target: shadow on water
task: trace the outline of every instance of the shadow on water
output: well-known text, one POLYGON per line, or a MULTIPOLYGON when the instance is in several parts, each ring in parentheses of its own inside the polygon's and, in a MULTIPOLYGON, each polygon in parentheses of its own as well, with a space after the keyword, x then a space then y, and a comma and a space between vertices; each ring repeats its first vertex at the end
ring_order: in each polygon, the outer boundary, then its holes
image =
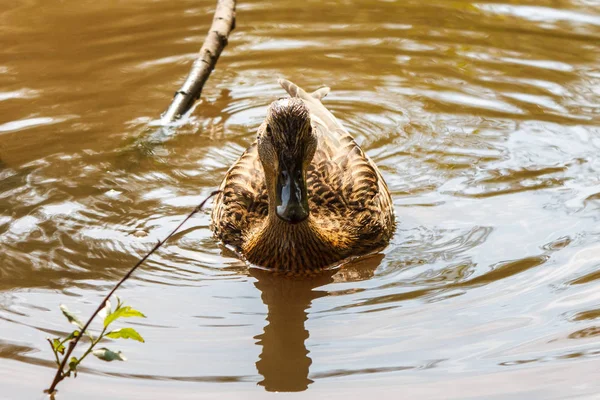
POLYGON ((328 296, 329 292, 318 288, 334 282, 348 282, 369 279, 383 259, 383 254, 376 254, 352 262, 337 270, 325 272, 321 275, 309 278, 290 278, 279 276, 265 270, 251 269, 251 275, 257 279, 255 286, 262 292, 261 299, 268 309, 267 323, 262 334, 255 336, 258 345, 262 347, 262 351, 255 365, 263 380, 257 383, 270 392, 296 392, 306 390, 313 381, 309 376, 309 371, 312 361, 305 343, 311 334, 305 326, 313 300, 328 296))

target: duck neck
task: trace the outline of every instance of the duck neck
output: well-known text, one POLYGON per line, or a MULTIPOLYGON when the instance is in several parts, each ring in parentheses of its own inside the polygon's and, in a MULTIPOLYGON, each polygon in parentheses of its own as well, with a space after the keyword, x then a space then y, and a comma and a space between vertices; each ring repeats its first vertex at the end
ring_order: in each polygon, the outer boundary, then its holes
POLYGON ((275 209, 270 209, 268 216, 263 224, 257 228, 246 243, 244 252, 248 261, 259 266, 281 271, 300 271, 313 270, 327 266, 343 258, 336 250, 331 240, 324 234, 311 216, 299 223, 291 224, 283 220, 276 215, 275 209))

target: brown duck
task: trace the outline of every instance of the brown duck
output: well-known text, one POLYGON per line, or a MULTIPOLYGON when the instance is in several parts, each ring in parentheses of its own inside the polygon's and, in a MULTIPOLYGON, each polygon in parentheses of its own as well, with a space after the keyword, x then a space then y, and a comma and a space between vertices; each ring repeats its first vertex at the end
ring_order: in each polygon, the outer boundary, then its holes
POLYGON ((289 81, 279 80, 281 85, 291 97, 277 100, 269 106, 265 120, 258 129, 257 139, 228 171, 220 187, 221 192, 216 198, 212 216, 212 231, 223 243, 233 248, 254 265, 292 273, 305 273, 331 266, 346 258, 365 254, 382 248, 389 242, 394 230, 394 210, 389 190, 377 167, 363 151, 330 111, 323 106, 321 99, 329 92, 329 88, 322 88, 311 94, 289 81))

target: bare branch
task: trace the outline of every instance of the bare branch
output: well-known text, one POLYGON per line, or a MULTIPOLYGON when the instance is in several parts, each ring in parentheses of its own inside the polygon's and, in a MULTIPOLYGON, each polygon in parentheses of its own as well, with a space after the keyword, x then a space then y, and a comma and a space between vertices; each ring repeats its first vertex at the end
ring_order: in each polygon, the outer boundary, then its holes
POLYGON ((213 70, 222 51, 228 43, 228 38, 231 32, 235 27, 235 16, 236 0, 218 0, 212 24, 204 43, 198 54, 198 55, 186 80, 180 89, 176 93, 168 109, 162 114, 161 121, 164 126, 175 121, 188 112, 195 102, 200 96, 204 85, 213 70))

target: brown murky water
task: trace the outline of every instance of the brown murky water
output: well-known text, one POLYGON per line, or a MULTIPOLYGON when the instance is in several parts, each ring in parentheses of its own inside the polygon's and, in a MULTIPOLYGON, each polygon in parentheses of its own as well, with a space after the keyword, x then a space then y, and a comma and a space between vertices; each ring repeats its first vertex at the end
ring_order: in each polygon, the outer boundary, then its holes
POLYGON ((398 217, 397 234, 384 253, 354 263, 331 277, 298 282, 257 275, 221 249, 208 230, 209 210, 200 213, 127 284, 120 295, 149 316, 145 321, 133 321, 147 343, 124 341, 110 345, 129 356, 125 364, 90 360, 78 379, 61 383, 61 399, 261 398, 280 390, 311 398, 541 398, 594 397, 600 393, 600 5, 595 0, 455 1, 240 1, 236 30, 204 92, 204 101, 175 136, 158 138, 140 150, 144 130, 163 110, 186 73, 211 21, 214 2, 201 0, 155 1, 28 0, 0 5, 0 399, 40 399, 53 374, 52 356, 44 339, 69 330, 57 306, 63 303, 87 316, 116 279, 217 185, 228 167, 251 141, 269 102, 283 94, 275 78, 287 77, 310 89, 326 84, 333 88, 326 102, 380 166, 392 190, 398 217))

